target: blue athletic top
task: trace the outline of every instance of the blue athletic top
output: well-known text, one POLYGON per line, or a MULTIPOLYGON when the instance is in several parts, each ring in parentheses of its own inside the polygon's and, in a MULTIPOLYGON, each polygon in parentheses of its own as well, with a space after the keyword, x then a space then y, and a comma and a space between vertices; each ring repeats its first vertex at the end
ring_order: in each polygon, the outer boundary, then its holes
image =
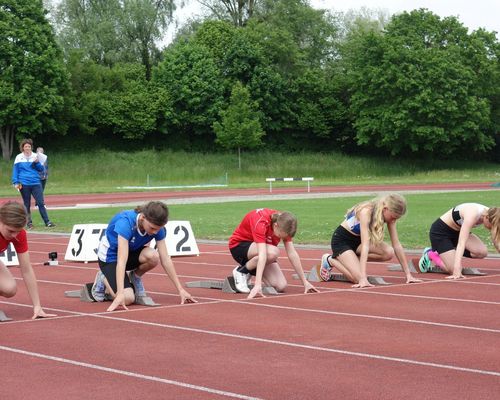
POLYGON ((353 209, 349 214, 346 215, 346 221, 348 226, 352 233, 359 235, 360 235, 360 222, 357 218, 353 209))
POLYGON ((154 235, 150 235, 139 231, 137 224, 139 213, 133 210, 126 210, 115 215, 108 224, 105 235, 101 238, 98 249, 98 258, 103 262, 108 263, 117 261, 118 247, 118 235, 128 240, 129 246, 129 251, 135 251, 148 244, 154 238, 157 242, 166 238, 166 230, 164 226, 154 235))
POLYGON ((16 156, 13 167, 12 176, 12 183, 13 185, 21 183, 23 185, 31 186, 32 185, 37 185, 41 184, 41 181, 39 173, 44 171, 43 165, 39 162, 33 162, 37 157, 36 153, 32 153, 28 158, 24 153, 21 153, 16 156))

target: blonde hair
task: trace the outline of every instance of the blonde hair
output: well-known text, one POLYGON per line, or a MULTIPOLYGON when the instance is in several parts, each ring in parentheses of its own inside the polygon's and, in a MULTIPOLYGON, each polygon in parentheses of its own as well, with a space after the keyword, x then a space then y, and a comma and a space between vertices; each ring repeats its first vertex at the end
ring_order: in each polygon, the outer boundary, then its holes
POLYGON ((383 215, 383 209, 385 207, 398 218, 404 215, 406 212, 407 207, 405 198, 398 194, 395 193, 378 197, 358 204, 349 209, 346 214, 347 215, 353 212, 359 220, 359 213, 363 208, 371 208, 371 214, 369 226, 369 231, 370 241, 374 244, 378 244, 382 242, 384 238, 384 229, 385 221, 383 215))
POLYGON ((288 212, 284 212, 280 213, 276 213, 271 216, 271 223, 277 223, 279 229, 291 238, 295 236, 297 229, 297 218, 292 213, 288 212))
POLYGON ((491 225, 491 238, 496 249, 500 253, 500 207, 490 207, 487 212, 487 217, 491 225))
POLYGON ((15 228, 22 228, 26 225, 27 221, 27 215, 25 207, 21 204, 13 201, 9 201, 0 207, 0 222, 8 226, 15 228))

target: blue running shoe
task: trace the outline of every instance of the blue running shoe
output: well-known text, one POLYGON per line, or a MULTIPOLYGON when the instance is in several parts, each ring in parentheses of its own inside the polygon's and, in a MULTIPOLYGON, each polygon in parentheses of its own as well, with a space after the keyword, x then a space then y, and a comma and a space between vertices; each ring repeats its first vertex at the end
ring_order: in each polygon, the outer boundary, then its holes
POLYGON ((146 293, 141 277, 136 274, 134 270, 129 273, 129 277, 130 281, 134 288, 136 297, 142 297, 146 296, 146 293))
POLYGON ((106 288, 104 280, 105 278, 104 274, 99 270, 96 275, 91 291, 91 294, 95 301, 99 302, 103 302, 105 299, 105 292, 106 288))

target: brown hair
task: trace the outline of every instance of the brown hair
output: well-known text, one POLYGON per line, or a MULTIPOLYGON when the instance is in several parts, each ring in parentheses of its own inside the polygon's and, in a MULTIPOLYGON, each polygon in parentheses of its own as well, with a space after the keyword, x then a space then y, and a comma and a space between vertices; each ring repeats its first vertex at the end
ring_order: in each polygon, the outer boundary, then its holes
POLYGON ((277 223, 279 229, 289 236, 291 238, 295 236, 297 229, 297 218, 292 213, 288 212, 284 212, 280 213, 272 214, 271 221, 273 223, 277 223))
POLYGON ((9 201, 0 207, 0 222, 8 226, 15 228, 22 228, 26 225, 27 221, 27 215, 25 207, 21 204, 13 201, 9 201))
POLYGON ((146 219, 151 223, 158 226, 164 226, 168 222, 168 218, 169 214, 168 207, 163 202, 157 201, 151 201, 143 205, 136 207, 135 211, 143 214, 146 219))
POLYGON ((491 238, 496 249, 500 253, 500 207, 490 207, 487 212, 487 217, 491 225, 491 238))
POLYGON ((33 149, 33 143, 32 139, 26 138, 24 139, 20 142, 20 151, 23 152, 23 148, 25 144, 30 144, 33 149))

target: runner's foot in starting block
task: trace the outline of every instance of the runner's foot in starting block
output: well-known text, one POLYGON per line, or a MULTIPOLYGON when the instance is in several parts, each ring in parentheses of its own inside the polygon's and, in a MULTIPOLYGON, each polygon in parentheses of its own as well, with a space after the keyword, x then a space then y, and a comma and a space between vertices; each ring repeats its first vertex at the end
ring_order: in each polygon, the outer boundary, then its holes
POLYGON ((3 311, 0 311, 0 322, 2 322, 11 321, 12 319, 7 316, 3 311))
MULTIPOLYGON (((229 276, 222 280, 210 280, 198 281, 186 282, 186 287, 195 288, 201 288, 218 289, 225 293, 239 293, 236 288, 233 276, 229 276)), ((263 294, 275 295, 279 294, 273 286, 264 286, 262 289, 263 294)), ((248 285, 251 290, 254 285, 248 285)))
MULTIPOLYGON (((320 276, 320 272, 319 270, 321 266, 320 264, 313 266, 310 272, 305 274, 308 281, 313 282, 325 282, 320 276)), ((368 282, 374 285, 389 285, 389 283, 385 281, 382 277, 376 276, 367 276, 368 282)), ((352 283, 345 275, 338 273, 331 273, 329 281, 333 281, 348 282, 352 283)), ((293 277, 295 279, 299 279, 297 274, 294 274, 293 277)))
MULTIPOLYGON (((80 290, 68 291, 65 292, 65 297, 75 298, 79 298, 82 302, 97 302, 93 297, 91 292, 93 283, 86 283, 80 290)), ((148 296, 136 296, 134 304, 146 306, 159 306, 160 304, 154 302, 152 298, 148 296)), ((107 295, 105 301, 112 301, 112 298, 107 295)))

